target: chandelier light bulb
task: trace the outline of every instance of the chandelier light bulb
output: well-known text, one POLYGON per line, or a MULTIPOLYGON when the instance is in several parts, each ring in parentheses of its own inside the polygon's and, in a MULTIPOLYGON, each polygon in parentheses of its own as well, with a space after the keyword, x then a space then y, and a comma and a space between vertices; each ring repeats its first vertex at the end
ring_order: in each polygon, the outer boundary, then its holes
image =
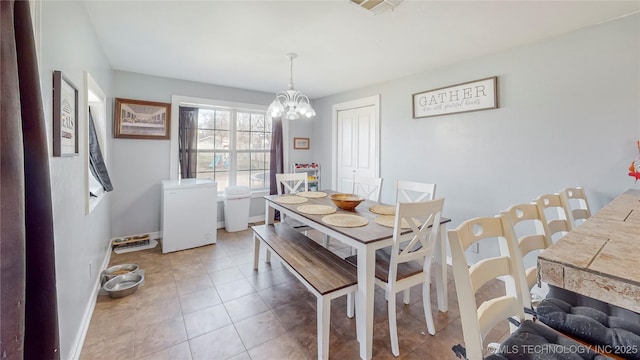
POLYGON ((286 56, 290 61, 290 79, 288 89, 285 91, 279 91, 276 95, 276 97, 267 110, 268 114, 273 118, 279 117, 284 114, 286 119, 291 120, 297 120, 302 116, 306 118, 314 117, 317 114, 310 104, 308 97, 300 92, 294 89, 293 74, 293 59, 297 57, 297 54, 293 53, 287 53, 286 56))

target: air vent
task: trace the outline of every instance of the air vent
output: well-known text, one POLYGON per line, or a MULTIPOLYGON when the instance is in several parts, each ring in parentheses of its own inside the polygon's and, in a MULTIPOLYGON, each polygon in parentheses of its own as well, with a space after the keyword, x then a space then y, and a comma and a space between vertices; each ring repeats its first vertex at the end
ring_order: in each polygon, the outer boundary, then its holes
POLYGON ((350 2, 356 5, 372 12, 375 14, 380 14, 389 10, 392 10, 402 2, 402 0, 350 0, 350 2))

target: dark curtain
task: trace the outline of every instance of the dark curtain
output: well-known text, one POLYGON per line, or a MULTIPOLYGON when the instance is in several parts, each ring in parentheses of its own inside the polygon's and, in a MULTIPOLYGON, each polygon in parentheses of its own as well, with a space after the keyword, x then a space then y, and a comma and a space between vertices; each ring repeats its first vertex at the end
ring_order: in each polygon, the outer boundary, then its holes
POLYGON ((181 178, 195 178, 197 171, 197 139, 198 117, 198 108, 185 107, 181 106, 179 108, 179 161, 181 174, 181 178))
POLYGON ((90 170, 93 175, 103 187, 106 192, 112 191, 113 189, 106 165, 103 158, 100 147, 97 135, 95 130, 95 126, 92 115, 89 109, 89 150, 90 170))
POLYGON ((1 59, 0 63, 1 79, 0 112, 0 156, 1 160, 0 183, 1 234, 0 239, 1 296, 1 342, 3 359, 59 359, 53 225, 46 131, 29 3, 25 1, 0 0, 1 18, 0 27, 1 59))
POLYGON ((284 173, 283 147, 282 120, 280 116, 277 118, 273 118, 271 147, 270 156, 270 194, 273 195, 278 193, 275 175, 278 173, 284 173))

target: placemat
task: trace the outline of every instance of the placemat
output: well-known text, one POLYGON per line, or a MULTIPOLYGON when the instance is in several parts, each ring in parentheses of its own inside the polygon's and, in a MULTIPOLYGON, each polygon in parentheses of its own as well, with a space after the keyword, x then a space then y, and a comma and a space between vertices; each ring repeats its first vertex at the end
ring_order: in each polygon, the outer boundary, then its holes
POLYGON ((336 212, 336 208, 331 206, 325 205, 302 205, 297 208, 298 211, 303 213, 317 215, 323 215, 332 214, 336 212))
POLYGON ((285 196, 281 196, 274 198, 274 201, 279 203, 286 204, 299 204, 307 202, 309 200, 306 198, 297 196, 289 195, 283 195, 285 196))
POLYGON ((309 191, 305 192, 302 192, 296 193, 296 195, 307 198, 319 198, 326 197, 328 194, 324 192, 314 191, 309 191))
POLYGON ((364 226, 368 224, 368 220, 365 218, 357 215, 345 214, 333 214, 322 217, 322 221, 330 225, 341 227, 359 227, 364 226))
POLYGON ((369 208, 369 211, 376 214, 383 215, 395 215, 395 206, 389 205, 374 205, 369 208))
MULTIPOLYGON (((389 227, 393 228, 395 223, 395 215, 379 215, 381 216, 377 216, 374 220, 377 224, 387 227, 389 227)), ((402 219, 401 224, 401 228, 410 228, 410 226, 406 219, 402 219)))

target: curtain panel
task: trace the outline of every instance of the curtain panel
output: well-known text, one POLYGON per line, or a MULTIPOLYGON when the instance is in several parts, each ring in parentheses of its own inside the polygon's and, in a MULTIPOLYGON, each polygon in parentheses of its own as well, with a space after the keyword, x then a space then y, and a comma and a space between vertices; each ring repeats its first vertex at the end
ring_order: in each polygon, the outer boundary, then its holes
POLYGON ((0 155, 1 159, 0 184, 0 235, 1 317, 0 331, 3 359, 59 359, 59 350, 54 239, 49 164, 46 130, 30 10, 28 1, 0 0, 1 85, 0 108, 0 155))
POLYGON ((198 121, 198 108, 187 107, 179 106, 179 161, 181 174, 181 178, 195 178, 197 173, 198 121))
POLYGON ((103 187, 106 192, 112 191, 113 187, 110 179, 106 165, 103 158, 95 128, 94 121, 90 109, 89 111, 89 150, 90 170, 93 175, 103 187))

